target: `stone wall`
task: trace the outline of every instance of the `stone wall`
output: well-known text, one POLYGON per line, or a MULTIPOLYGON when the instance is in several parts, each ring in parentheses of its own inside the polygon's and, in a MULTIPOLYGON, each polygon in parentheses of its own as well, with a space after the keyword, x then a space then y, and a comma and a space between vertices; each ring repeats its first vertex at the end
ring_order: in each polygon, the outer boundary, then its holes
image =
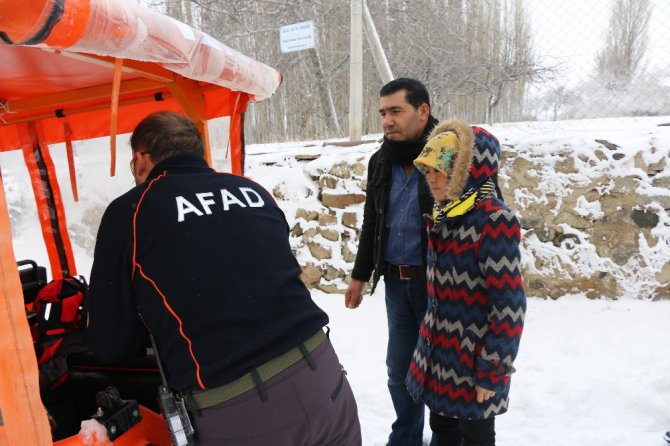
POLYGON ((515 146, 504 146, 501 175, 504 179, 501 186, 506 199, 519 215, 523 229, 524 278, 528 295, 554 298, 573 293, 584 293, 590 298, 607 297, 670 298, 670 239, 668 235, 670 203, 670 172, 667 146, 662 153, 652 144, 635 153, 625 153, 620 147, 600 139, 597 147, 573 157, 574 149, 566 146, 549 155, 516 150, 515 146))
POLYGON ((340 161, 324 168, 305 169, 319 191, 317 195, 318 205, 316 209, 310 202, 308 208, 299 207, 295 213, 295 222, 291 230, 291 243, 303 268, 303 281, 311 288, 317 288, 327 292, 338 293, 344 292, 355 259, 362 220, 365 195, 368 156, 361 155, 352 162, 340 161))
MULTIPOLYGON (((590 298, 631 296, 637 298, 670 299, 670 291, 670 148, 660 147, 652 136, 644 147, 622 147, 606 140, 586 140, 577 142, 578 147, 564 144, 544 145, 541 150, 531 144, 518 144, 509 138, 501 138, 503 152, 500 175, 500 184, 505 200, 518 214, 523 230, 522 253, 524 277, 528 296, 557 298, 572 294, 584 294, 590 298)), ((303 169, 314 184, 316 204, 308 199, 293 215, 286 215, 291 225, 291 243, 303 268, 303 279, 308 286, 335 293, 344 291, 355 257, 362 217, 366 185, 366 166, 373 149, 343 160, 332 156, 332 162, 303 160, 303 169)), ((281 192, 275 189, 275 195, 281 198, 281 192)))

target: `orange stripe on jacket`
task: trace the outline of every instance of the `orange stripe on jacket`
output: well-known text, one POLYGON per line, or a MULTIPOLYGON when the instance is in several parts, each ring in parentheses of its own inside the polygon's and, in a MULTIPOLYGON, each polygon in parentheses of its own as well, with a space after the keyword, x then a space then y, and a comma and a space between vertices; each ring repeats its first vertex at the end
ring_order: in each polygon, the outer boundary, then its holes
POLYGON ((206 388, 201 379, 200 372, 200 365, 196 358, 192 349, 192 343, 189 337, 183 332, 183 323, 181 319, 172 308, 167 301, 166 297, 155 282, 148 276, 144 273, 140 264, 136 264, 141 276, 151 283, 154 288, 163 300, 163 303, 166 308, 173 316, 177 320, 179 327, 179 331, 182 337, 188 344, 190 355, 196 367, 196 378, 201 389, 206 389, 206 388))
POLYGON ((196 367, 196 378, 201 389, 207 389, 201 380, 200 371, 200 365, 195 356, 192 347, 192 342, 183 330, 183 322, 167 301, 166 297, 157 284, 149 276, 145 274, 141 266, 136 259, 137 240, 136 233, 136 228, 137 216, 145 196, 155 182, 165 177, 167 173, 163 172, 157 177, 151 181, 141 196, 134 213, 133 218, 133 256, 132 261, 133 267, 131 280, 134 278, 135 270, 139 270, 140 275, 152 285, 157 293, 161 296, 163 303, 166 308, 179 324, 179 332, 183 339, 187 342, 190 355, 196 367))

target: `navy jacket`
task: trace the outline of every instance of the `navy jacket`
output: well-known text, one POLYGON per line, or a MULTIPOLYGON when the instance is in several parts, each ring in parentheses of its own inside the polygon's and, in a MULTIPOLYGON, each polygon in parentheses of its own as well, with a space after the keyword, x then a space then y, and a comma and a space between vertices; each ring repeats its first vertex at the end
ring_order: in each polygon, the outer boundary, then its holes
POLYGON ((212 388, 234 380, 251 369, 305 341, 328 322, 328 316, 317 307, 299 277, 301 270, 290 248, 286 218, 268 191, 247 178, 215 172, 199 156, 180 155, 158 162, 146 181, 113 201, 103 216, 98 234, 87 302, 88 327, 85 334, 91 350, 103 361, 112 362, 128 359, 142 350, 145 326, 154 334, 171 387, 176 390, 212 388))

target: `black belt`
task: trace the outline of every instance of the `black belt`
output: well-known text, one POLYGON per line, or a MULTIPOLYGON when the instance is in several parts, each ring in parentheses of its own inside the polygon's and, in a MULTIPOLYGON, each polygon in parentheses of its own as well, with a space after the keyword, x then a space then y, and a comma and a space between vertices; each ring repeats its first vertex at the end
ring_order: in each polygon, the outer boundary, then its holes
POLYGON ((420 279, 424 279, 426 276, 426 268, 422 266, 403 265, 399 265, 387 264, 388 271, 394 276, 402 280, 420 279))

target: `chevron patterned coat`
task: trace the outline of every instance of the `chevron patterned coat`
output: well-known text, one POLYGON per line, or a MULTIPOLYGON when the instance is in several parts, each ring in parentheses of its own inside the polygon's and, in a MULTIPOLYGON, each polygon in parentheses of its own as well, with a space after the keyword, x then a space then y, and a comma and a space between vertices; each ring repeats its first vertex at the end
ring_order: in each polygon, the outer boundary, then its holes
POLYGON ((420 329, 420 335, 405 383, 414 401, 423 401, 430 410, 444 416, 462 419, 486 419, 507 411, 511 375, 514 371, 513 362, 517 354, 526 308, 526 303, 520 268, 520 228, 516 216, 491 190, 491 177, 497 172, 499 149, 498 141, 485 130, 454 120, 438 125, 431 136, 449 130, 457 133, 460 143, 447 188, 448 205, 460 204, 428 224, 429 236, 427 274, 429 299, 427 312, 420 329), (496 392, 495 396, 482 403, 476 401, 475 385, 496 392))

